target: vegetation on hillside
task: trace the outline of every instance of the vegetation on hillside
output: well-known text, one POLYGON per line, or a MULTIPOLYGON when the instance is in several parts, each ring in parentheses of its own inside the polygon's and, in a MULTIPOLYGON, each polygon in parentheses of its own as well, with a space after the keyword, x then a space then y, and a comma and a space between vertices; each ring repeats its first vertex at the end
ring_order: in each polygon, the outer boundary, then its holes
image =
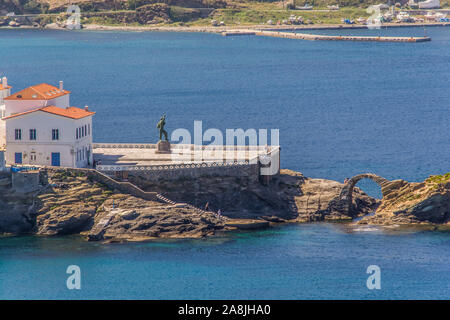
POLYGON ((426 182, 431 183, 437 184, 450 182, 450 173, 447 173, 442 175, 438 175, 430 176, 427 180, 426 178, 426 182))

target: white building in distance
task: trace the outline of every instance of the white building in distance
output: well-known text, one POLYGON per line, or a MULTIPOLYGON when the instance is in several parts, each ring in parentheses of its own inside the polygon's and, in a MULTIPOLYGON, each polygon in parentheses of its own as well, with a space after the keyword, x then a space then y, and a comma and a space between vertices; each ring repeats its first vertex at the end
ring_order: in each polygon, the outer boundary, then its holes
MULTIPOLYGON (((10 96, 11 88, 12 87, 8 86, 7 79, 5 76, 3 79, 0 79, 0 119, 6 116, 6 112, 5 108, 4 99, 9 96, 10 96)), ((4 150, 6 146, 6 138, 5 123, 4 121, 0 121, 0 150, 4 150)))
POLYGON ((440 8, 440 0, 424 0, 426 1, 419 2, 418 7, 419 5, 419 9, 435 9, 440 8))
MULTIPOLYGON (((37 165, 75 167, 85 167, 93 164, 92 141, 92 116, 96 113, 89 111, 88 106, 83 109, 70 106, 70 91, 64 90, 62 81, 58 88, 44 83, 27 88, 12 95, 8 94, 3 100, 4 106, 0 107, 2 114, 2 125, 0 129, 6 145, 6 151, 5 156, 7 165, 37 165)), ((3 78, 2 87, 11 89, 7 84, 7 79, 3 78)))

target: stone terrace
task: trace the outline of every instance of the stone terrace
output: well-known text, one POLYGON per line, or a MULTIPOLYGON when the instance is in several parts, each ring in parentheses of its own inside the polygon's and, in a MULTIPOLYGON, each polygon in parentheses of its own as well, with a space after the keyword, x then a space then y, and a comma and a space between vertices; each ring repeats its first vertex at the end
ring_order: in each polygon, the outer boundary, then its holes
POLYGON ((116 144, 108 143, 93 143, 94 160, 100 160, 102 166, 142 166, 165 165, 179 164, 200 163, 213 163, 250 162, 258 157, 269 154, 277 147, 265 146, 212 146, 214 147, 189 145, 183 144, 171 145, 171 154, 157 153, 156 144, 134 144, 120 143, 116 144))

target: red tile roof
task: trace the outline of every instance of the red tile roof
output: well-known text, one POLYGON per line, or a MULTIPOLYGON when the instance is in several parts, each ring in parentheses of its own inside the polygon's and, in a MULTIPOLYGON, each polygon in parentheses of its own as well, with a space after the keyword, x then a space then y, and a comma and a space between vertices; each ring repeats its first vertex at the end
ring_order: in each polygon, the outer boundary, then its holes
POLYGON ((4 100, 50 100, 70 93, 70 91, 64 90, 59 90, 59 88, 53 86, 48 84, 43 83, 38 85, 32 86, 18 92, 5 98, 4 100))
POLYGON ((6 89, 10 89, 11 87, 12 86, 8 86, 4 87, 3 84, 0 83, 0 90, 6 89))
POLYGON ((20 113, 14 114, 10 116, 3 118, 4 120, 16 117, 35 112, 40 111, 46 112, 52 114, 61 116, 73 119, 81 119, 95 114, 95 112, 93 112, 83 109, 75 107, 61 108, 54 106, 46 106, 48 107, 39 108, 24 112, 20 113))

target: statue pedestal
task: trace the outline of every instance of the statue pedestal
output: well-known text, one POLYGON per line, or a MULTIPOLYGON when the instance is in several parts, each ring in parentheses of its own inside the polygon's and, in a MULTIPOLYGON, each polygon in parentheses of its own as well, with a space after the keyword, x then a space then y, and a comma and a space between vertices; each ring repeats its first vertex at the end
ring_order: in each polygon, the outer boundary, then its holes
POLYGON ((164 141, 160 140, 157 144, 157 148, 156 153, 171 153, 170 146, 170 142, 168 141, 164 141))

